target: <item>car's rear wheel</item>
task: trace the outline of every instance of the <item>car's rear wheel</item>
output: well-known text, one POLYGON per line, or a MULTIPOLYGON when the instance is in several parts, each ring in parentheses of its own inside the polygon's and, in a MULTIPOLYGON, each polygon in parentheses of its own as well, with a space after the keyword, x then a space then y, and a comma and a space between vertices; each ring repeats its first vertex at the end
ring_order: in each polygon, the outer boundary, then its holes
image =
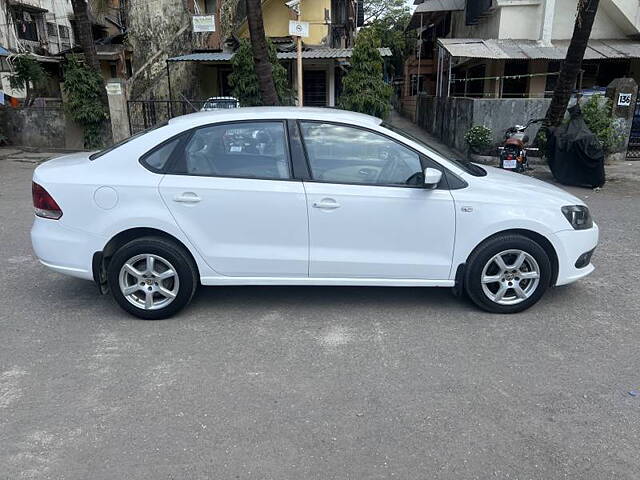
POLYGON ((140 318, 151 320, 167 318, 179 311, 189 303, 197 286, 197 270, 192 259, 181 247, 168 240, 156 237, 144 237, 130 242, 118 249, 110 260, 107 271, 109 287, 115 299, 124 310, 140 318))
POLYGON ((542 297, 550 282, 551 274, 551 264, 548 254, 536 241, 519 234, 505 234, 493 238, 478 247, 470 257, 465 277, 465 289, 471 300, 482 309, 495 313, 514 313, 522 311, 532 306, 542 297))

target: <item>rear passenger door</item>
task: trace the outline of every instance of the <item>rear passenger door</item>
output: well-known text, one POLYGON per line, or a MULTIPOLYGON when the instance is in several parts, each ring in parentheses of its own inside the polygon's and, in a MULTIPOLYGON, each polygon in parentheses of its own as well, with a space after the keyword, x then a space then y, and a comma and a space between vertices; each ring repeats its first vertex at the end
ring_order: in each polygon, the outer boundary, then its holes
POLYGON ((216 124, 194 129, 173 154, 165 176, 159 186, 162 197, 180 227, 212 268, 221 275, 248 277, 308 277, 308 222, 304 189, 301 181, 292 180, 291 165, 285 123, 281 121, 252 121, 216 124))

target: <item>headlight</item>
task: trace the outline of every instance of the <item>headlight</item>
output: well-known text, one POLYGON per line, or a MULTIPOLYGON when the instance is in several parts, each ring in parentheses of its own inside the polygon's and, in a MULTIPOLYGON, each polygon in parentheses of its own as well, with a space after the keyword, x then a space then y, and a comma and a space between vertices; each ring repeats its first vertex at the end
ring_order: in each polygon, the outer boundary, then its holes
POLYGON ((593 223, 588 207, 579 205, 573 205, 571 206, 564 206, 561 208, 562 212, 574 229, 579 230, 588 229, 592 227, 593 223))

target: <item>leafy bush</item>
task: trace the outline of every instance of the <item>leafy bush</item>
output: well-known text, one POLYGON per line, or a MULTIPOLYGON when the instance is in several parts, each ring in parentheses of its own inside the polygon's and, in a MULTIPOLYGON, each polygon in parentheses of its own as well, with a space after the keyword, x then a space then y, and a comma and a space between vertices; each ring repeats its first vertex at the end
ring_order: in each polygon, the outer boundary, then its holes
POLYGON ((102 100, 103 81, 99 73, 72 56, 64 67, 64 90, 67 97, 65 103, 65 111, 75 122, 84 128, 84 147, 91 150, 102 145, 102 133, 105 122, 108 118, 108 111, 102 100))
POLYGON ((12 61, 13 72, 9 77, 9 81, 11 88, 15 89, 26 90, 27 103, 31 96, 31 88, 38 90, 46 84, 48 77, 46 72, 38 61, 31 54, 25 54, 14 57, 12 61))
MULTIPOLYGON (((255 72, 253 56, 253 50, 251 44, 248 40, 243 39, 231 62, 233 70, 229 78, 229 82, 232 88, 233 96, 237 98, 240 102, 241 106, 260 106, 263 104, 260 91, 257 74, 255 72)), ((269 59, 272 65, 272 71, 274 83, 280 104, 285 105, 291 105, 293 102, 293 94, 288 85, 287 72, 285 68, 280 64, 277 58, 277 51, 274 45, 269 40, 268 44, 269 52, 269 59)))
POLYGON ((609 98, 596 94, 589 98, 581 107, 582 113, 586 124, 598 139, 606 153, 611 152, 616 150, 620 145, 624 139, 624 134, 622 126, 613 119, 612 114, 612 102, 609 98))
POLYGON ((338 103, 341 108, 384 118, 388 115, 390 108, 390 101, 393 91, 392 87, 385 83, 383 77, 383 60, 378 49, 380 43, 373 32, 363 28, 358 34, 351 59, 351 67, 343 80, 343 92, 338 103))
POLYGON ((487 127, 483 125, 475 125, 468 130, 465 134, 464 137, 473 152, 477 153, 487 148, 491 145, 492 141, 492 131, 487 127))

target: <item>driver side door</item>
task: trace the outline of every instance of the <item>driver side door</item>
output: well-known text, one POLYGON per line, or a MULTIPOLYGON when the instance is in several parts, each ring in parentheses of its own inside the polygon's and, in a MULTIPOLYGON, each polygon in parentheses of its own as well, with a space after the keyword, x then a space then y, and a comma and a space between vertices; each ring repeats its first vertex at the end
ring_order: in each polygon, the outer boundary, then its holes
POLYGON ((304 181, 309 221, 310 247, 309 275, 313 278, 353 278, 447 280, 450 274, 455 232, 455 215, 453 198, 445 186, 429 191, 416 181, 424 166, 418 153, 404 145, 378 132, 362 128, 324 122, 301 121, 300 125, 312 179, 304 181))

